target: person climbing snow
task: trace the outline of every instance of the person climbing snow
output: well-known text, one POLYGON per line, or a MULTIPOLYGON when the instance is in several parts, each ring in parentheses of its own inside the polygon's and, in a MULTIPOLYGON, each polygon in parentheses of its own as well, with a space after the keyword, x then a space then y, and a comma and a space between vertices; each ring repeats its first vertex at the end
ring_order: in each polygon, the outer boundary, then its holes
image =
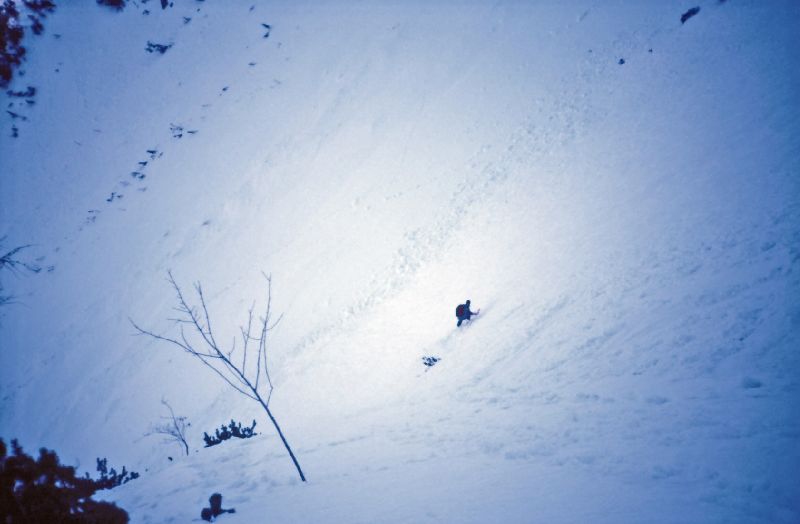
POLYGON ((466 300, 466 303, 458 305, 456 309, 456 316, 458 320, 457 327, 460 327, 463 321, 470 321, 472 315, 477 315, 481 312, 479 308, 477 312, 472 312, 470 309, 470 300, 466 300))

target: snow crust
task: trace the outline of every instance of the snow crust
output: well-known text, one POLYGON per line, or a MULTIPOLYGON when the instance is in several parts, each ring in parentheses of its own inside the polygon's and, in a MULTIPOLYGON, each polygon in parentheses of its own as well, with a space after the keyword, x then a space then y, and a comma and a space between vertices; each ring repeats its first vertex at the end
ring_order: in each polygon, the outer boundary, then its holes
POLYGON ((56 449, 64 461, 90 472, 97 456, 140 472, 142 478, 103 494, 130 512, 132 522, 196 522, 211 492, 238 511, 219 522, 477 523, 500 522, 797 522, 800 518, 800 374, 800 62, 800 6, 795 2, 701 1, 698 15, 681 24, 687 6, 669 2, 269 2, 174 1, 174 7, 144 15, 135 1, 119 14, 87 2, 62 2, 32 46, 18 87, 37 85, 37 100, 13 139, 6 120, 0 141, 0 232, 10 245, 33 243, 30 253, 53 271, 2 279, 18 300, 0 311, 0 437, 56 449), (184 287, 202 281, 220 340, 235 337, 252 301, 263 298, 263 271, 273 275, 275 310, 285 315, 270 344, 274 410, 310 481, 302 484, 265 415, 184 353, 135 334, 130 322, 168 333, 175 299, 165 279, 169 269, 184 287), (162 397, 191 422, 191 456, 144 433, 160 418, 162 397), (258 421, 258 437, 203 449, 201 436, 231 419, 258 421), (454 307, 469 297, 482 314, 455 331, 454 307), (163 55, 145 53, 147 40, 174 45, 163 55), (442 358, 426 370, 421 356, 442 358))

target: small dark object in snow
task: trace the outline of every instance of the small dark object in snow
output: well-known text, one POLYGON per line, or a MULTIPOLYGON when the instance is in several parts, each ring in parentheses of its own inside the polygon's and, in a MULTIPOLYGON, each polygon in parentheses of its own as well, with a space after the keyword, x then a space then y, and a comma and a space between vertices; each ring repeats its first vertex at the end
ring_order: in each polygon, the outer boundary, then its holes
POLYGON ((16 126, 12 126, 11 131, 12 129, 12 138, 18 138, 19 134, 18 132, 19 130, 16 126))
POLYGON ((162 10, 168 8, 166 7, 173 5, 168 1, 170 0, 161 0, 161 4, 162 10))
POLYGON ((165 54, 167 50, 171 48, 173 44, 161 44, 155 43, 149 40, 145 49, 148 53, 152 53, 157 52, 161 54, 165 54))
POLYGON ((39 18, 39 17, 29 14, 28 17, 31 21, 31 28, 35 35, 41 35, 44 31, 44 26, 39 18))
POLYGON ((216 517, 223 513, 235 513, 235 508, 225 509, 221 508, 222 499, 222 495, 218 493, 213 493, 209 499, 210 507, 201 509, 201 518, 206 521, 211 522, 216 517))
POLYGON ((170 129, 173 137, 176 138, 180 138, 183 136, 184 128, 181 126, 173 124, 170 124, 170 129))
POLYGON ((12 118, 13 119, 21 119, 22 121, 26 121, 27 119, 28 118, 24 116, 14 112, 8 110, 6 111, 12 118))
POLYGON ((32 86, 28 86, 25 91, 17 91, 9 90, 6 92, 8 96, 12 97, 21 98, 30 98, 36 96, 36 88, 32 86))
POLYGON ((116 10, 116 11, 120 11, 124 9, 127 0, 97 0, 97 4, 106 6, 116 10))
POLYGON ((625 64, 625 60, 622 58, 620 58, 618 62, 619 65, 621 65, 625 64))
POLYGON ((186 17, 184 16, 183 18, 184 24, 188 24, 191 20, 191 17, 186 17))
POLYGON ((270 36, 271 26, 268 24, 261 23, 263 24, 261 24, 265 29, 266 31, 264 35, 263 34, 263 38, 267 38, 270 36))
POLYGON ((422 357, 423 364, 427 367, 431 367, 435 365, 437 362, 441 360, 440 358, 432 356, 424 356, 426 357, 422 357))
POLYGON ((700 9, 700 7, 693 7, 684 13, 681 17, 681 23, 683 24, 689 19, 699 13, 700 9))
POLYGON ((653 49, 651 48, 649 49, 648 50, 649 53, 653 53, 653 49))

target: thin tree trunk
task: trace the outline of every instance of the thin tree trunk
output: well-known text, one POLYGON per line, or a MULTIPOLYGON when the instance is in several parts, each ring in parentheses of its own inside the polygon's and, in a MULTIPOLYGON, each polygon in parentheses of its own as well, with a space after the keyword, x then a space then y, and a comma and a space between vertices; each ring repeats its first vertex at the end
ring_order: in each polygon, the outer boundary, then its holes
POLYGON ((302 481, 306 483, 306 479, 302 470, 294 454, 282 432, 276 420, 271 413, 269 408, 259 396, 258 400, 259 402, 265 410, 267 414, 277 431, 295 466, 299 474, 302 481))

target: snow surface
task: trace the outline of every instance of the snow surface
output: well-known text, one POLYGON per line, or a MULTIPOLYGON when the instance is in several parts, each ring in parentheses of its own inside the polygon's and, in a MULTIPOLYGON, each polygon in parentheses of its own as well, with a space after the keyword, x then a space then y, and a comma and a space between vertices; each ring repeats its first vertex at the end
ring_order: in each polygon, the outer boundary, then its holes
POLYGON ((55 269, 37 275, 1 276, 18 301, 0 310, 0 437, 17 437, 29 452, 42 445, 57 450, 63 461, 91 472, 96 456, 141 472, 141 478, 102 495, 127 509, 133 522, 196 522, 209 495, 217 490, 238 513, 219 517, 220 522, 474 523, 585 522, 800 522, 800 276, 800 3, 702 0, 698 14, 681 25, 680 16, 692 5, 675 2, 238 2, 175 0, 173 9, 133 2, 120 14, 88 2, 62 2, 30 49, 24 73, 12 87, 40 89, 15 139, 5 118, 0 146, 0 232, 7 246, 34 243, 26 254, 55 269), (169 334, 175 298, 165 279, 169 269, 184 287, 202 281, 220 339, 232 338, 263 291, 262 271, 273 274, 275 310, 285 314, 270 343, 273 410, 309 479, 303 485, 264 414, 179 350, 134 334, 130 321, 169 334), (146 433, 163 416, 162 397, 190 421, 190 456, 146 433), (258 437, 203 449, 202 434, 231 419, 258 421, 258 437), (473 323, 456 331, 453 309, 467 297, 483 312, 473 323), (175 44, 163 55, 144 52, 147 41, 175 44), (430 370, 421 365, 423 355, 442 358, 430 370))

